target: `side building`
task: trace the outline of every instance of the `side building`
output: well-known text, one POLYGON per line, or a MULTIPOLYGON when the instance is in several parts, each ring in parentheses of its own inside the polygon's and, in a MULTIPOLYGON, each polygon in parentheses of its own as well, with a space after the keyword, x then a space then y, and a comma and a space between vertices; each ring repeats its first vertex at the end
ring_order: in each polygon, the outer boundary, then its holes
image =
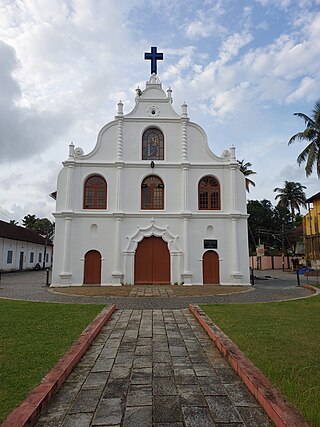
POLYGON ((46 244, 46 239, 43 237, 23 227, 17 226, 0 220, 0 270, 4 272, 28 270, 34 269, 38 263, 42 268, 44 262, 45 268, 50 268, 52 265, 53 248, 51 244, 46 244))
POLYGON ((52 286, 144 284, 199 284, 246 285, 250 284, 247 233, 246 193, 244 176, 239 170, 234 147, 224 151, 220 157, 214 154, 209 147, 205 131, 198 125, 190 121, 186 104, 182 104, 180 115, 174 110, 171 89, 164 91, 157 75, 153 72, 144 90, 136 89, 135 105, 132 111, 125 115, 122 102, 118 102, 118 110, 114 120, 103 127, 98 136, 96 145, 91 153, 85 154, 80 147, 69 146, 69 155, 58 177, 56 210, 54 216, 56 220, 52 286))
POLYGON ((304 234, 305 248, 305 254, 307 265, 311 267, 316 269, 320 269, 320 192, 305 200, 308 205, 308 213, 304 216, 303 221, 304 234))

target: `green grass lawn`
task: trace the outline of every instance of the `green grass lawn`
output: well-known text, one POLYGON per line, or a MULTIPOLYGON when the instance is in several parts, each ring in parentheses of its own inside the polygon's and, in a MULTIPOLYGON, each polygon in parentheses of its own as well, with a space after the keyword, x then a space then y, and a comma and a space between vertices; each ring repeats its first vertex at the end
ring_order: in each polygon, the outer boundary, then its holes
POLYGON ((0 413, 0 423, 16 405, 24 399, 30 390, 39 383, 44 376, 66 351, 86 327, 104 307, 100 305, 76 305, 41 303, 5 300, 0 300, 0 413))
POLYGON ((239 347, 264 374, 270 379, 273 384, 292 405, 314 426, 320 426, 320 296, 287 302, 271 303, 224 305, 206 305, 200 306, 209 316, 239 347))

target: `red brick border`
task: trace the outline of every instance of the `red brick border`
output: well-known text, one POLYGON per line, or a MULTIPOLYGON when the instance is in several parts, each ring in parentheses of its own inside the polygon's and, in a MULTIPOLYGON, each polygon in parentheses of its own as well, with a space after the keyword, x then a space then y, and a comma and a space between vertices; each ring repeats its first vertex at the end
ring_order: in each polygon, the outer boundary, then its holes
POLYGON ((26 398, 17 408, 12 411, 1 425, 1 427, 32 427, 38 419, 41 412, 47 405, 52 397, 58 390, 89 347, 104 325, 116 309, 116 305, 112 305, 111 307, 104 309, 84 331, 79 338, 63 356, 51 370, 42 380, 40 384, 34 388, 26 398))
POLYGON ((194 306, 190 304, 189 307, 190 310, 209 336, 215 343, 217 347, 226 358, 250 391, 255 397, 268 415, 277 427, 309 427, 309 425, 298 412, 286 403, 271 383, 253 364, 239 349, 211 320, 198 306, 194 306))
POLYGON ((312 290, 312 292, 313 290, 315 295, 316 295, 320 294, 320 289, 311 285, 307 284, 303 284, 302 286, 301 284, 301 287, 312 290))

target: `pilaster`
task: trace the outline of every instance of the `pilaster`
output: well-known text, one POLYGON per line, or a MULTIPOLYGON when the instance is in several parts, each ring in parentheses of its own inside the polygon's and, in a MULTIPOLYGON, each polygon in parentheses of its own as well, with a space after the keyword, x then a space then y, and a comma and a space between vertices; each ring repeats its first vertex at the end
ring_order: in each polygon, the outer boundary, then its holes
POLYGON ((192 274, 190 270, 190 262, 189 241, 189 217, 191 216, 185 215, 183 219, 183 228, 184 248, 183 269, 182 276, 182 280, 186 286, 192 284, 192 274))
POLYGON ((63 248, 62 271, 59 275, 59 276, 61 280, 62 284, 66 285, 70 283, 70 280, 72 276, 72 274, 70 271, 70 266, 71 244, 71 232, 72 216, 65 217, 64 243, 63 248))
POLYGON ((233 215, 231 219, 232 223, 231 227, 232 233, 232 249, 233 247, 232 254, 232 270, 231 275, 233 283, 242 283, 242 279, 243 275, 240 270, 239 263, 239 257, 238 236, 238 215, 233 215))
POLYGON ((115 231, 114 252, 115 257, 114 260, 114 269, 112 273, 113 283, 114 286, 120 286, 122 282, 123 276, 121 265, 122 254, 121 253, 121 233, 123 216, 117 215, 116 219, 115 217, 116 223, 115 231))

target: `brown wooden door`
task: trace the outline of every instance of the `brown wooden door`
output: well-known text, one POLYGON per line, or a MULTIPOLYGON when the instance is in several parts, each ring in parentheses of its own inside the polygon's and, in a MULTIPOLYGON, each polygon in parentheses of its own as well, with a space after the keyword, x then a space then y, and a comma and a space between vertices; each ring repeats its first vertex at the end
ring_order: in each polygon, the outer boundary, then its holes
POLYGON ((86 284, 101 284, 101 256, 100 252, 95 250, 90 250, 92 251, 87 252, 85 256, 84 269, 84 279, 83 283, 86 284))
POLYGON ((211 251, 206 251, 203 256, 203 284, 219 284, 220 282, 219 267, 219 259, 218 254, 214 251, 209 250, 211 251))
POLYGON ((161 237, 150 236, 152 237, 145 238, 139 243, 135 255, 135 284, 170 284, 170 254, 166 243, 161 237))

